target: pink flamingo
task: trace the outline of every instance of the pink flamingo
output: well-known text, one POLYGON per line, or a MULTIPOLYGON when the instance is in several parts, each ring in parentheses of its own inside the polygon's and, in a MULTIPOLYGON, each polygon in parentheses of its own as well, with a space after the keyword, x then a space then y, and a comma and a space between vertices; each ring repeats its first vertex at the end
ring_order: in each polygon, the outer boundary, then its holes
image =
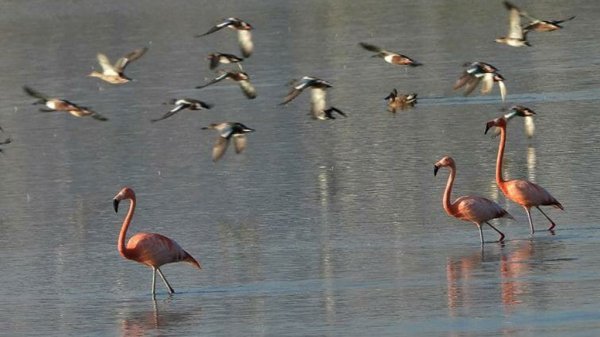
POLYGON ((461 220, 473 222, 479 229, 481 244, 484 245, 483 234, 481 224, 486 223, 500 235, 498 242, 502 242, 505 236, 502 232, 489 223, 489 220, 505 217, 514 219, 509 213, 496 203, 488 199, 477 196, 464 196, 457 198, 454 202, 450 202, 452 189, 456 173, 456 166, 453 158, 449 156, 445 156, 434 164, 434 175, 436 175, 440 167, 449 167, 450 172, 443 198, 443 207, 447 214, 461 220))
POLYGON ((532 220, 530 211, 531 207, 535 207, 549 220, 551 224, 548 230, 552 231, 556 225, 539 207, 549 205, 564 210, 563 206, 548 192, 540 186, 529 181, 516 179, 512 180, 504 180, 502 172, 503 158, 506 141, 506 128, 507 122, 505 117, 500 117, 488 122, 486 125, 485 133, 494 126, 500 129, 500 143, 498 151, 496 169, 496 183, 500 189, 507 198, 520 205, 525 209, 528 217, 531 233, 534 234, 534 226, 532 220))
POLYGON ((199 262, 183 249, 173 240, 160 234, 140 232, 132 236, 125 245, 126 233, 134 213, 136 202, 135 192, 130 187, 125 187, 114 197, 113 202, 115 212, 118 212, 118 205, 121 200, 129 199, 131 202, 128 212, 123 222, 121 230, 119 235, 117 247, 119 252, 124 258, 132 260, 148 266, 153 269, 152 287, 152 295, 155 295, 156 272, 158 272, 167 287, 170 294, 175 292, 159 268, 164 264, 183 261, 190 263, 200 269, 201 267, 199 262))

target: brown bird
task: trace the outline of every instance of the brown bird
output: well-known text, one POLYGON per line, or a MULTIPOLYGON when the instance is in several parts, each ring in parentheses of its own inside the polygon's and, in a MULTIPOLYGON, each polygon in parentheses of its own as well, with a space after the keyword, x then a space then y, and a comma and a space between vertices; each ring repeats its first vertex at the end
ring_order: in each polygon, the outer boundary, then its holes
POLYGON ((526 18, 531 21, 523 27, 524 32, 534 31, 539 32, 549 32, 564 28, 560 24, 564 22, 569 21, 575 18, 575 15, 568 18, 559 20, 542 20, 534 17, 529 14, 525 11, 521 9, 513 4, 507 1, 503 2, 507 8, 514 9, 518 11, 519 15, 526 18))
POLYGON ((41 104, 45 105, 48 109, 40 109, 41 112, 46 112, 63 111, 67 112, 72 115, 78 117, 91 117, 97 120, 102 121, 106 121, 109 119, 86 107, 82 107, 75 104, 66 100, 57 98, 51 98, 29 87, 25 86, 24 85, 23 89, 27 94, 33 97, 39 99, 32 104, 41 104))
POLYGON ((381 48, 364 42, 360 42, 359 45, 363 48, 369 51, 377 53, 372 57, 378 57, 382 58, 387 62, 391 64, 400 65, 408 65, 414 67, 423 65, 407 56, 397 53, 385 50, 381 48))
POLYGON ((498 83, 501 95, 502 101, 504 101, 507 93, 506 87, 504 83, 504 77, 497 72, 497 68, 487 63, 475 61, 477 62, 466 63, 463 65, 467 68, 465 70, 456 82, 453 88, 455 90, 465 87, 464 95, 466 96, 473 92, 474 89, 483 81, 481 89, 481 94, 486 94, 491 93, 494 83, 498 83))
POLYGON ((213 147, 212 158, 214 162, 218 161, 224 154, 228 146, 231 139, 233 138, 234 147, 237 154, 241 153, 245 149, 247 144, 246 133, 254 132, 255 130, 248 127, 241 123, 235 122, 223 122, 221 123, 215 123, 211 124, 207 127, 203 127, 204 130, 216 130, 219 134, 213 147))
POLYGON ((237 82, 245 95, 249 99, 253 99, 257 97, 255 87, 250 83, 250 79, 247 73, 239 71, 233 71, 227 72, 221 71, 221 74, 217 77, 205 84, 204 85, 196 86, 196 89, 200 89, 221 81, 228 78, 237 82))
POLYGON ((383 99, 387 100, 388 106, 388 111, 395 113, 398 109, 403 110, 408 109, 406 108, 413 107, 417 102, 417 93, 407 94, 398 94, 398 93, 395 87, 392 92, 386 97, 383 99))
POLYGON ((232 54, 220 53, 212 53, 208 55, 207 59, 210 61, 209 66, 210 69, 213 70, 217 68, 219 64, 235 64, 239 67, 240 71, 244 71, 240 63, 244 60, 232 54))
POLYGON ((147 46, 143 48, 137 49, 123 57, 119 58, 114 65, 110 63, 109 59, 105 54, 99 53, 97 55, 98 62, 102 68, 102 72, 93 71, 88 75, 91 77, 96 77, 112 84, 121 84, 126 83, 132 80, 123 73, 127 65, 143 56, 148 49, 147 46))

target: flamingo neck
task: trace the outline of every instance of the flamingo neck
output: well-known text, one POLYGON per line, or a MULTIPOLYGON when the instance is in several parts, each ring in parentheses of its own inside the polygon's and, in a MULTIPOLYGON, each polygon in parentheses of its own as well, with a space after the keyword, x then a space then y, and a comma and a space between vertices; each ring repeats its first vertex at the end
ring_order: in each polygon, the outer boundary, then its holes
POLYGON ((456 174, 454 166, 449 166, 450 172, 443 197, 443 202, 442 200, 443 207, 448 214, 452 215, 455 213, 454 212, 451 201, 451 197, 452 189, 456 174))
POLYGON ((496 182, 500 189, 504 191, 504 187, 505 181, 503 178, 502 170, 504 153, 506 141, 506 126, 502 126, 504 127, 500 127, 500 142, 497 156, 496 171, 496 182))
POLYGON ((134 213, 136 202, 137 201, 132 197, 128 211, 122 225, 119 236, 118 241, 118 251, 123 257, 128 258, 129 255, 126 246, 126 234, 134 213))

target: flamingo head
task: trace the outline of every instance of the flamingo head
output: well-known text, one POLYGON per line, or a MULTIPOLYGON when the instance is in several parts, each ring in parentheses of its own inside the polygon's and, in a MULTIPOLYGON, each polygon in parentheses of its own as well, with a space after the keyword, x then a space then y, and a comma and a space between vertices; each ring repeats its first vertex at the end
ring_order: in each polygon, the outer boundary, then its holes
POLYGON ((444 167, 450 167, 455 168, 455 163, 452 157, 448 156, 444 156, 444 157, 434 164, 434 176, 436 176, 439 169, 439 168, 444 167))
POLYGON ((505 128, 506 126, 506 121, 505 117, 500 117, 486 123, 486 128, 484 134, 487 134, 488 130, 492 128, 493 127, 505 128))
POLYGON ((128 199, 135 200, 135 194, 134 192, 131 188, 127 187, 123 187, 119 192, 113 199, 113 204, 115 212, 118 212, 118 206, 120 201, 123 200, 128 199))

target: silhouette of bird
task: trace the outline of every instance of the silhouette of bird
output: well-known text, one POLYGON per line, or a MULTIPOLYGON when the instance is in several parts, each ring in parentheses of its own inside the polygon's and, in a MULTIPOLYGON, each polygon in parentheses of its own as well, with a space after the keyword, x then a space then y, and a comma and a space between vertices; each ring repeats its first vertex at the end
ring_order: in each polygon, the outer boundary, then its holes
POLYGON ((475 61, 475 62, 463 64, 466 68, 454 85, 452 89, 456 90, 465 87, 464 95, 466 96, 473 92, 476 87, 482 82, 481 93, 486 94, 491 93, 494 83, 497 83, 500 90, 502 101, 504 101, 507 93, 506 87, 504 83, 504 77, 499 73, 497 68, 487 63, 475 61))
POLYGON ((500 43, 515 47, 529 46, 530 48, 531 44, 527 40, 527 35, 528 31, 524 30, 521 25, 520 18, 520 12, 518 8, 509 2, 505 0, 504 5, 509 11, 509 28, 508 35, 504 37, 497 38, 495 42, 500 43))
POLYGON ((486 134, 491 127, 496 127, 500 128, 500 143, 498 151, 496 169, 496 183, 500 189, 507 198, 520 205, 525 209, 528 216, 531 234, 535 232, 530 210, 532 206, 536 208, 550 221, 551 226, 547 229, 552 231, 556 225, 538 206, 552 206, 564 210, 563 206, 548 192, 540 186, 530 181, 517 179, 511 180, 504 180, 502 172, 503 158, 506 141, 506 130, 507 122, 506 118, 502 116, 486 123, 486 134))
POLYGON ((255 131, 255 130, 248 127, 241 123, 235 122, 222 122, 220 123, 214 123, 202 128, 205 130, 216 130, 219 134, 213 147, 212 158, 214 162, 218 161, 224 154, 228 146, 231 139, 233 138, 234 147, 237 154, 241 153, 246 148, 247 144, 246 134, 255 131))
POLYGON ((363 48, 369 51, 377 53, 372 57, 380 57, 384 59, 388 63, 396 65, 408 65, 414 67, 423 65, 407 56, 394 52, 388 51, 386 50, 368 43, 360 42, 359 45, 363 48))
POLYGON ((238 42, 241 50, 244 57, 247 58, 252 54, 254 47, 252 40, 252 36, 250 31, 254 28, 250 24, 238 18, 231 17, 226 19, 225 19, 220 23, 214 26, 204 34, 196 35, 196 37, 200 37, 205 36, 220 30, 226 27, 236 30, 238 34, 238 42))
POLYGON ((250 83, 250 79, 247 73, 239 71, 233 71, 227 72, 221 71, 220 75, 207 83, 203 85, 197 86, 196 85, 196 89, 200 89, 216 83, 221 81, 225 79, 230 79, 236 81, 245 95, 249 99, 254 99, 257 95, 254 86, 250 83))
POLYGON ((121 228, 118 240, 117 247, 120 255, 127 259, 132 260, 151 267, 153 271, 152 286, 152 295, 155 296, 156 271, 164 282, 170 294, 174 293, 174 290, 165 277, 160 269, 164 264, 178 262, 186 262, 191 264, 200 269, 200 263, 187 252, 175 241, 161 234, 141 232, 134 234, 125 244, 127 231, 131 223, 136 205, 136 197, 134 191, 128 187, 124 187, 113 199, 114 212, 118 212, 118 207, 121 200, 130 200, 130 206, 121 228))
POLYGON ((445 156, 434 164, 434 177, 441 167, 448 167, 450 172, 445 191, 443 195, 443 200, 442 205, 447 214, 464 221, 468 221, 474 223, 479 229, 481 244, 484 245, 483 232, 481 226, 484 222, 501 235, 498 242, 503 242, 505 235, 495 227, 488 222, 493 219, 506 217, 514 219, 509 213, 496 203, 486 198, 477 196, 462 196, 458 198, 453 202, 451 200, 452 189, 456 173, 456 167, 454 159, 449 156, 445 156))
POLYGON ((208 55, 207 59, 210 60, 209 67, 212 70, 216 69, 219 64, 235 64, 239 67, 240 71, 244 71, 243 70, 241 63, 243 59, 231 54, 221 53, 212 53, 208 55))
POLYGON ((34 105, 41 104, 45 105, 48 109, 40 109, 41 112, 48 112, 63 111, 67 112, 72 115, 78 117, 91 117, 97 120, 102 121, 106 121, 109 119, 105 117, 87 107, 82 107, 75 104, 66 100, 57 98, 51 98, 46 95, 39 92, 27 86, 24 86, 23 89, 27 94, 33 97, 39 99, 33 103, 34 105))
POLYGON ((196 110, 211 109, 213 105, 204 102, 199 100, 188 98, 182 98, 180 99, 174 99, 170 100, 169 104, 175 105, 172 109, 159 118, 150 120, 153 122, 156 122, 168 118, 172 116, 181 110, 186 109, 192 110, 196 110))
POLYGON ((390 94, 383 99, 387 100, 388 106, 388 111, 395 113, 398 109, 403 110, 408 109, 406 108, 413 107, 417 102, 417 93, 407 94, 401 94, 399 95, 395 87, 390 94))
POLYGON ((111 84, 122 84, 131 81, 131 78, 127 77, 124 73, 125 68, 132 62, 138 59, 145 54, 148 49, 149 48, 146 47, 137 49, 118 59, 114 65, 110 63, 109 59, 105 54, 99 53, 97 55, 98 62, 102 68, 102 72, 93 71, 87 76, 99 78, 111 84))

